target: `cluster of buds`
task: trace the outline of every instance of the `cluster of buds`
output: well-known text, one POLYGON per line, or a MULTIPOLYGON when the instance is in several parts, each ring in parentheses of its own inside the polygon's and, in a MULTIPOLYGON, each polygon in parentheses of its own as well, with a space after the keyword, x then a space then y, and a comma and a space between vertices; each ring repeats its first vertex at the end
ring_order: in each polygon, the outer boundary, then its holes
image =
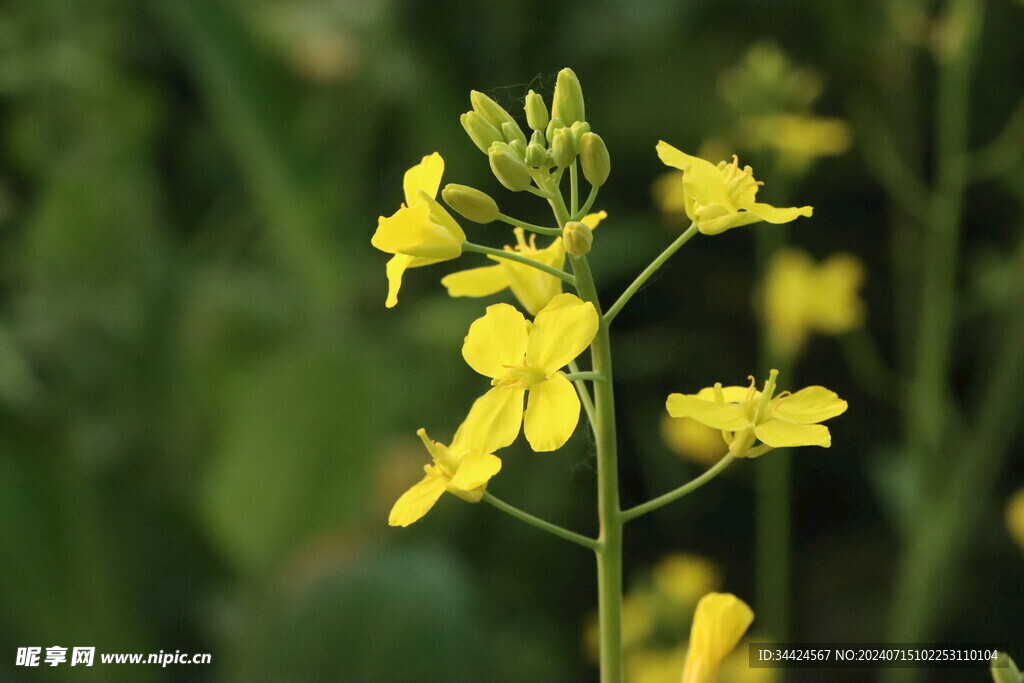
MULTIPOLYGON (((472 110, 459 117, 461 124, 475 145, 487 155, 492 172, 503 186, 514 192, 525 191, 535 182, 541 184, 553 175, 571 167, 578 158, 583 175, 593 188, 600 187, 606 182, 610 171, 610 158, 606 147, 600 136, 592 132, 585 118, 585 104, 579 80, 571 69, 567 68, 558 73, 550 114, 542 95, 530 90, 525 98, 524 107, 527 124, 530 130, 529 138, 510 113, 486 94, 476 91, 471 92, 472 110)), ((474 214, 479 215, 467 194, 452 193, 453 209, 472 220, 477 219, 462 212, 464 205, 474 214)), ((447 191, 444 195, 446 203, 449 199, 447 191)))

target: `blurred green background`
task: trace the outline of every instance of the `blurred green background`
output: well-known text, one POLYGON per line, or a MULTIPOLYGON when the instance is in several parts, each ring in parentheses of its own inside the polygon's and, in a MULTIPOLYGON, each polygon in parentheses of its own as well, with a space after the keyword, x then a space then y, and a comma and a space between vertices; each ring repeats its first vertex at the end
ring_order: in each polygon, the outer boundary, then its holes
MULTIPOLYGON (((659 138, 691 153, 732 127, 738 106, 721 78, 763 40, 821 79, 814 112, 846 121, 853 146, 794 172, 764 150, 748 152, 767 202, 815 206, 814 217, 791 224, 787 239, 820 259, 841 250, 865 262, 866 327, 841 338, 813 336, 785 388, 822 383, 850 401, 850 412, 830 423, 834 446, 793 453, 792 639, 811 642, 905 640, 1006 644, 1024 660, 1024 553, 1005 524, 1005 501, 1024 484, 1021 431, 1024 264, 1024 4, 1010 0, 934 2, 736 0, 414 2, 405 0, 9 0, 0 6, 0 648, 0 678, 22 680, 589 680, 597 676, 580 635, 595 604, 593 557, 483 506, 446 496, 429 516, 407 530, 386 527, 387 511, 427 462, 415 429, 445 442, 485 383, 459 357, 460 339, 485 302, 448 298, 438 281, 443 273, 486 262, 474 257, 408 273, 398 308, 385 310, 384 256, 368 243, 378 217, 398 208, 403 171, 434 150, 447 159, 446 179, 492 192, 505 212, 535 223, 549 220, 540 201, 503 191, 457 122, 475 87, 518 115, 528 87, 550 96, 557 70, 571 65, 583 82, 589 120, 609 146, 614 171, 597 204, 611 215, 598 232, 591 263, 609 302, 682 226, 656 209, 651 186, 665 171, 653 151, 659 138), (95 646, 100 652, 210 652, 211 666, 15 667, 18 646, 95 646)), ((624 505, 639 503, 701 472, 662 443, 659 426, 666 394, 764 374, 761 334, 752 302, 773 230, 764 224, 689 243, 619 317, 614 343, 624 505)), ((675 551, 700 552, 720 566, 726 588, 759 609, 755 588, 755 467, 742 463, 699 493, 626 527, 627 586, 641 581, 660 558, 675 551)), ((588 534, 594 530, 594 459, 583 427, 564 450, 549 455, 510 448, 492 491, 522 508, 588 534)), ((473 241, 500 247, 509 232, 498 225, 465 227, 473 241)), ((987 680, 987 672, 928 673, 929 680, 987 680)), ((835 671, 833 680, 864 680, 864 671, 835 671)), ((806 670, 784 680, 815 680, 806 670)))

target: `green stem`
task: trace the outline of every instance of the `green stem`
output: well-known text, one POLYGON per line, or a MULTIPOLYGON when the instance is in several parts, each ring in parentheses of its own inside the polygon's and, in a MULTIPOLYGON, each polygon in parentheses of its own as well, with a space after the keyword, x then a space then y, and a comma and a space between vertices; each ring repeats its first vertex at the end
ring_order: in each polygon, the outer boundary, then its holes
POLYGON ((556 236, 560 236, 563 232, 558 228, 552 228, 531 224, 514 218, 499 212, 498 220, 534 233, 556 236))
POLYGON ((600 551, 600 544, 598 540, 576 533, 527 513, 501 500, 485 490, 481 499, 500 510, 530 525, 564 539, 595 551, 600 551))
MULTIPOLYGON (((619 502, 618 466, 612 367, 609 333, 609 321, 601 316, 598 332, 591 346, 593 370, 605 376, 607 381, 594 383, 595 417, 594 431, 597 455, 599 536, 600 548, 597 552, 598 595, 600 636, 600 683, 621 683, 623 674, 621 614, 622 608, 622 521, 619 502)), ((571 260, 577 281, 577 290, 581 298, 592 303, 600 315, 601 309, 591 270, 585 256, 572 256, 571 260)))
POLYGON ((606 377, 602 374, 594 371, 575 371, 567 374, 568 379, 575 381, 583 380, 600 381, 604 381, 606 377))
POLYGON ((592 207, 598 195, 599 188, 592 186, 588 196, 582 207, 570 218, 573 220, 578 221, 585 217, 592 207))
POLYGON ((577 284, 574 276, 560 269, 555 268, 539 262, 535 260, 511 251, 492 248, 472 243, 467 241, 462 244, 463 251, 471 252, 489 255, 518 262, 535 268, 556 277, 573 286, 577 284))
POLYGON ((670 503, 693 492, 716 477, 730 465, 735 459, 733 455, 727 454, 701 475, 687 483, 669 492, 651 500, 622 512, 620 517, 623 522, 627 522, 670 503))
POLYGON ((604 317, 606 324, 610 324, 622 309, 650 277, 680 248, 699 232, 695 224, 691 224, 689 228, 667 247, 627 288, 619 298, 609 309, 604 317))
POLYGON ((570 167, 570 215, 575 216, 579 210, 578 170, 578 162, 574 159, 570 167))
MULTIPOLYGON (((594 429, 595 422, 596 418, 595 413, 595 408, 588 388, 586 384, 583 380, 575 380, 574 382, 580 397, 580 399, 592 430, 594 429)), ((580 372, 577 362, 573 360, 568 365, 570 372, 574 374, 580 372)))

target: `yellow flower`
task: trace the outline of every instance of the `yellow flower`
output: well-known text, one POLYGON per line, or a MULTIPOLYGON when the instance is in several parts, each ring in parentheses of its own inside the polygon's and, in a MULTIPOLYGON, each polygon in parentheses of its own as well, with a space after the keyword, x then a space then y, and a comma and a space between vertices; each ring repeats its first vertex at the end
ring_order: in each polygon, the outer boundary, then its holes
POLYGON ((629 653, 625 657, 624 665, 625 683, 678 683, 685 658, 685 651, 682 647, 669 649, 644 649, 629 653))
POLYGON ((423 479, 408 490, 396 501, 389 515, 389 525, 405 527, 419 520, 430 510, 446 490, 468 502, 479 502, 487 483, 501 468, 501 460, 490 452, 497 449, 487 442, 486 435, 475 433, 464 423, 457 431, 450 446, 430 440, 423 428, 417 432, 433 459, 433 463, 424 466, 425 475, 423 479))
POLYGON ((701 465, 712 465, 722 457, 723 447, 723 441, 720 431, 707 426, 690 418, 676 418, 666 415, 663 419, 661 425, 662 437, 669 449, 675 453, 701 465))
POLYGON ((734 649, 752 622, 754 615, 749 606, 732 594, 710 593, 702 598, 697 606, 691 629, 689 644, 681 683, 715 683, 723 659, 734 649))
POLYGON ((812 216, 811 206, 800 207, 778 208, 765 203, 756 203, 756 194, 760 183, 754 179, 750 165, 740 169, 737 157, 733 155, 733 163, 720 162, 717 166, 705 160, 684 153, 662 141, 658 143, 657 149, 659 157, 664 164, 684 171, 682 182, 687 216, 696 224, 699 231, 708 235, 718 234, 732 228, 761 221, 772 223, 787 223, 801 216, 812 216))
POLYGON ((762 392, 756 390, 753 378, 749 387, 734 386, 724 387, 718 383, 693 395, 671 394, 666 401, 667 412, 674 417, 690 417, 706 425, 722 430, 731 454, 737 457, 755 457, 773 448, 812 445, 826 447, 831 446, 831 438, 828 428, 818 423, 846 412, 847 404, 833 392, 821 386, 811 386, 794 393, 784 392, 774 397, 778 370, 772 370, 762 392), (764 444, 752 449, 755 439, 759 439, 764 444))
POLYGON ((1024 549, 1024 489, 1021 489, 1012 495, 1007 504, 1006 511, 1006 521, 1008 529, 1012 537, 1023 551, 1024 549))
MULTIPOLYGON (((490 256, 499 264, 455 272, 444 277, 441 281, 451 297, 485 297, 509 288, 527 311, 532 315, 536 315, 556 296, 562 292, 562 280, 525 264, 498 257, 490 256)), ((537 248, 535 234, 527 239, 523 228, 514 228, 517 244, 513 246, 505 246, 506 251, 515 252, 549 266, 560 269, 564 267, 565 253, 563 240, 557 237, 546 248, 537 248)), ((585 216, 582 221, 593 230, 608 214, 604 211, 585 216)))
POLYGON ((599 321, 594 305, 568 293, 555 296, 538 314, 531 325, 517 309, 505 303, 489 306, 485 315, 471 325, 462 350, 464 359, 477 372, 492 379, 493 388, 475 402, 466 421, 475 430, 488 433, 493 444, 504 446, 514 442, 523 424, 526 437, 535 451, 551 451, 560 448, 570 437, 578 422, 580 402, 573 385, 560 370, 588 347, 597 333, 599 321), (529 399, 524 416, 523 401, 527 390, 529 399))
POLYGON ((815 264, 809 255, 799 249, 782 249, 774 255, 767 269, 762 296, 762 312, 771 345, 779 352, 790 356, 801 348, 810 332, 834 335, 845 333, 863 324, 866 309, 856 293, 864 280, 865 273, 863 265, 856 257, 846 254, 833 255, 819 265, 815 264))
POLYGON ((371 241, 375 248, 394 255, 387 265, 386 272, 389 283, 389 290, 386 305, 389 309, 395 306, 405 270, 456 258, 461 255, 465 234, 456 221, 435 199, 444 169, 444 160, 435 151, 405 173, 403 185, 406 202, 392 217, 379 217, 377 229, 371 241))
POLYGON ((850 133, 848 125, 842 119, 801 114, 785 114, 781 113, 747 118, 740 123, 747 146, 753 149, 772 149, 778 153, 781 167, 802 172, 815 158, 844 154, 850 148, 850 133))
POLYGON ((684 553, 673 553, 663 558, 654 568, 652 574, 653 585, 658 594, 673 603, 673 611, 679 606, 692 607, 702 596, 717 589, 721 582, 720 574, 712 561, 699 555, 684 553))

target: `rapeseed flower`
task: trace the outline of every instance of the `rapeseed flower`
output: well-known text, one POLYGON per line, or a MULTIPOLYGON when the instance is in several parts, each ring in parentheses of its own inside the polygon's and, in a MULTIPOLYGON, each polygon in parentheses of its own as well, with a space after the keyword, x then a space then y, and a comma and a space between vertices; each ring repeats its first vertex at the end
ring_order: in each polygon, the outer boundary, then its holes
POLYGON ((486 442, 486 438, 480 439, 481 433, 474 434, 464 423, 457 431, 449 446, 430 440, 425 430, 420 428, 417 433, 433 459, 432 463, 424 466, 425 475, 422 480, 413 486, 396 501, 389 515, 389 525, 405 527, 422 518, 435 504, 446 490, 468 502, 480 502, 488 481, 501 470, 501 460, 490 452, 497 449, 486 442))
POLYGON ((588 347, 598 331, 599 319, 594 306, 572 294, 556 295, 537 315, 532 324, 515 308, 507 304, 497 304, 488 307, 485 315, 471 325, 462 350, 464 359, 477 372, 492 379, 493 388, 475 402, 466 421, 476 432, 487 433, 489 441, 499 446, 511 444, 518 435, 521 424, 532 449, 539 452, 556 450, 564 444, 574 431, 579 419, 580 401, 574 386, 560 370, 588 347), (523 402, 528 391, 529 398, 524 415, 523 402))
POLYGON ((694 222, 701 233, 709 235, 719 234, 729 229, 761 221, 778 224, 790 222, 801 216, 811 216, 813 211, 811 206, 779 208, 763 203, 756 202, 756 194, 760 183, 754 179, 751 166, 741 168, 735 155, 731 164, 720 162, 717 166, 706 160, 686 154, 662 141, 657 144, 658 155, 662 162, 669 166, 683 171, 682 183, 684 192, 686 215, 694 222))
POLYGON ((678 455, 695 463, 703 465, 712 465, 722 457, 724 444, 720 431, 703 424, 691 418, 676 418, 665 414, 661 424, 662 437, 668 448, 678 455))
POLYGON ((388 308, 395 307, 405 269, 429 265, 456 258, 461 255, 466 236, 457 222, 435 199, 439 188, 445 163, 437 152, 423 158, 421 162, 407 171, 404 176, 403 187, 406 201, 392 217, 379 217, 377 229, 371 241, 374 247, 393 255, 386 268, 389 289, 386 304, 388 308))
POLYGON ((723 387, 719 382, 692 395, 674 393, 667 398, 666 407, 672 417, 690 417, 708 426, 721 430, 732 455, 736 457, 755 457, 773 448, 804 446, 809 445, 831 447, 831 436, 828 428, 818 423, 846 412, 847 404, 833 392, 821 386, 811 386, 794 393, 784 392, 774 397, 778 370, 772 370, 762 392, 756 389, 753 377, 749 387, 735 386, 723 387), (762 444, 754 448, 755 440, 760 440, 762 444))
POLYGON ((691 629, 689 645, 682 677, 682 683, 715 683, 724 658, 735 648, 754 619, 754 614, 748 605, 734 595, 718 593, 710 593, 701 599, 697 606, 691 629))
POLYGON ((771 346, 780 353, 790 355, 800 350, 811 331, 831 335, 842 334, 863 325, 866 307, 857 295, 865 277, 865 270, 859 259, 847 254, 833 255, 818 265, 802 250, 790 248, 778 251, 772 258, 766 272, 760 307, 771 346))
MULTIPOLYGON (((494 256, 489 256, 497 265, 469 269, 452 273, 442 278, 441 283, 452 297, 482 297, 491 295, 508 288, 531 315, 536 315, 556 296, 562 292, 562 280, 528 265, 494 256)), ((563 239, 556 237, 547 247, 538 247, 536 243, 537 236, 531 234, 528 239, 523 228, 515 228, 516 245, 503 247, 507 251, 517 253, 557 269, 563 269, 566 255, 563 239)), ((581 221, 593 230, 608 214, 604 211, 585 216, 581 221)))

